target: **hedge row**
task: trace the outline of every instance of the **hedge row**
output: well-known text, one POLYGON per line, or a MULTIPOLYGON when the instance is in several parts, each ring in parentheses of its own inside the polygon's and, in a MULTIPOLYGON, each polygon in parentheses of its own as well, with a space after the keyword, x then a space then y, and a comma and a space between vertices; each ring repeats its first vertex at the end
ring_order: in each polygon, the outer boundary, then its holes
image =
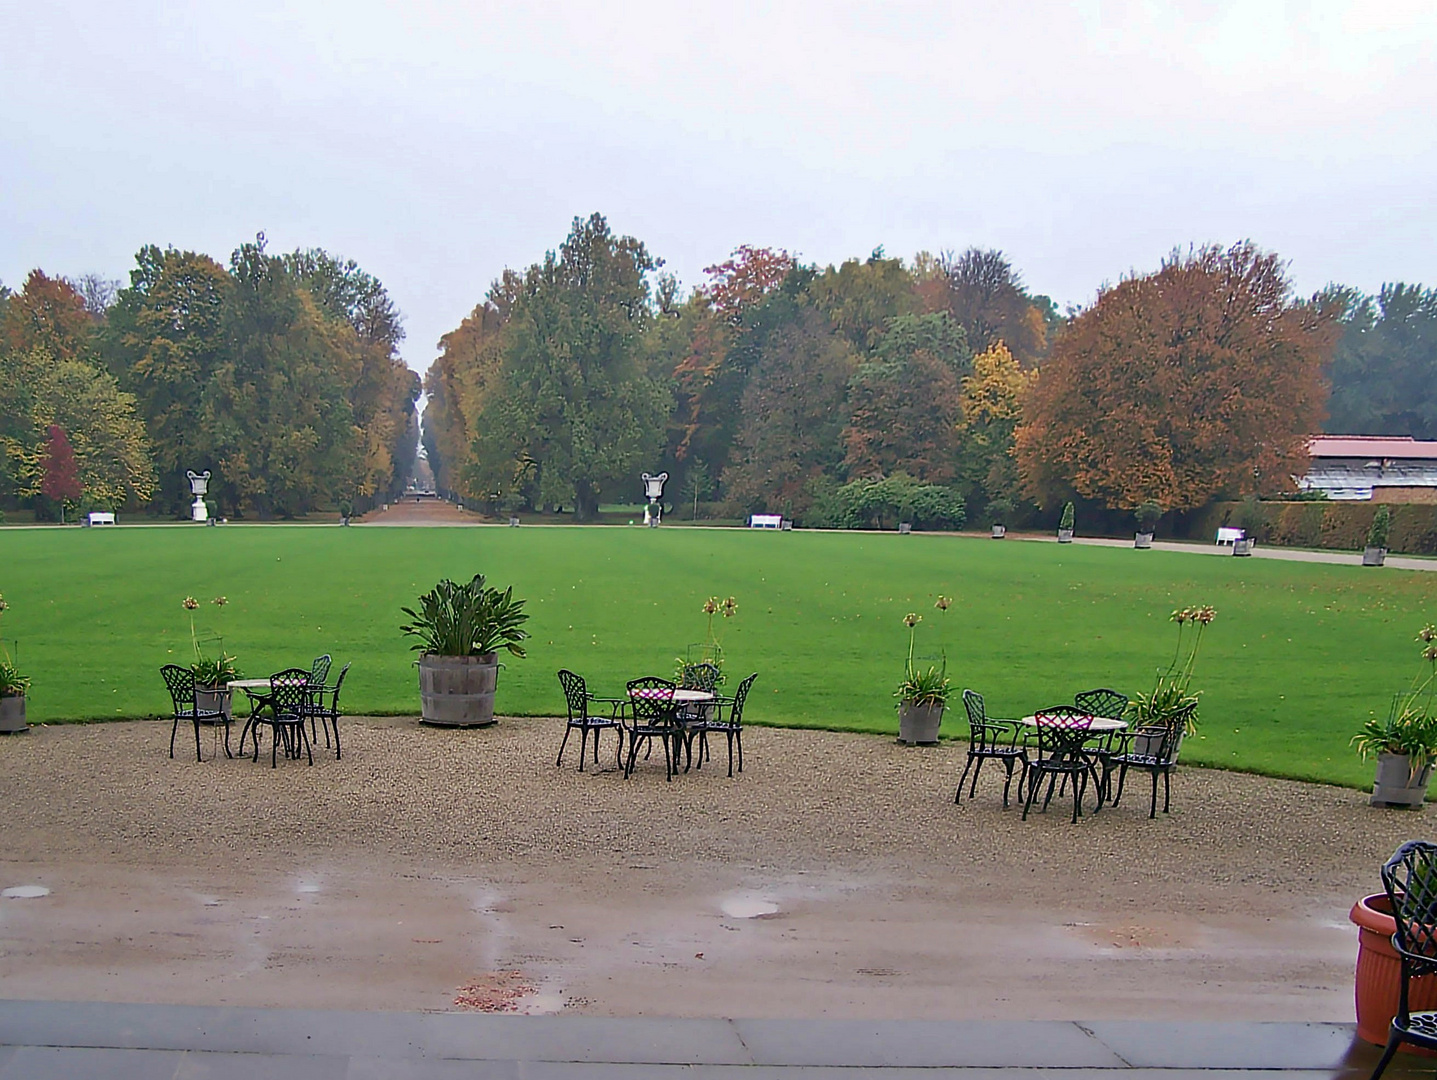
MULTIPOLYGON (((1307 501, 1303 502, 1217 503, 1194 515, 1186 532, 1193 539, 1213 539, 1219 526, 1230 525, 1244 528, 1261 542, 1284 546, 1360 551, 1365 546, 1368 530, 1379 505, 1371 502, 1327 502, 1307 501)), ((1392 515, 1388 549, 1395 553, 1418 554, 1437 554, 1437 505, 1395 504, 1388 507, 1392 515)))

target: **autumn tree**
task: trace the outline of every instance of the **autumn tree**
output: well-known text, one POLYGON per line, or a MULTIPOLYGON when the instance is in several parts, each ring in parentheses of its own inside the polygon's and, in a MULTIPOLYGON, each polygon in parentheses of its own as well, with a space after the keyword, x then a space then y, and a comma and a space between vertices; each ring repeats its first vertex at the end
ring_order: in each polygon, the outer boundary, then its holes
POLYGON ((94 330, 94 321, 86 308, 85 300, 70 282, 63 278, 50 277, 37 268, 29 273, 21 291, 11 296, 5 307, 3 324, 0 324, 0 343, 9 350, 22 352, 39 347, 58 361, 83 357, 89 349, 94 330))
POLYGON ((1021 363, 1033 363, 1045 353, 1047 345, 1047 314, 1053 305, 1045 296, 1038 305, 1028 296, 1020 276, 1001 251, 974 247, 957 256, 944 255, 937 262, 938 273, 924 274, 916 287, 928 310, 947 310, 964 330, 969 345, 976 351, 982 351, 1002 340, 1021 363))
POLYGON ((53 424, 49 426, 40 460, 41 478, 40 493, 59 506, 61 524, 63 524, 66 503, 78 502, 83 492, 78 473, 78 466, 73 449, 63 429, 53 424))
POLYGON ((807 289, 815 307, 826 315, 834 329, 845 336, 860 354, 876 349, 893 319, 915 313, 919 303, 914 287, 914 280, 900 259, 885 258, 880 247, 865 262, 850 258, 836 268, 831 266, 816 275, 807 289))
POLYGON ((602 492, 619 493, 659 451, 670 400, 664 388, 645 375, 641 362, 641 339, 654 318, 646 275, 656 265, 640 240, 613 235, 601 214, 576 220, 562 246, 524 274, 521 288, 501 333, 500 391, 488 396, 472 438, 478 481, 498 493, 521 489, 531 501, 574 504, 576 520, 595 517, 602 492))
POLYGON ((1330 305, 1295 302, 1281 262, 1247 242, 1224 250, 1215 246, 1171 254, 1157 272, 1129 279, 1106 291, 1065 330, 1044 368, 1016 437, 1019 463, 1028 491, 1042 503, 1068 489, 1111 506, 1132 509, 1151 499, 1167 509, 1191 509, 1218 497, 1292 487, 1292 476, 1305 470, 1307 437, 1319 429, 1326 389, 1321 375, 1334 344, 1336 313, 1330 305))
POLYGON ((1018 472, 1014 452, 1015 431, 1021 418, 1023 403, 1040 376, 1037 371, 1025 372, 1003 342, 999 341, 973 358, 970 373, 962 381, 958 430, 960 443, 961 475, 968 490, 981 492, 985 502, 1000 498, 1012 499, 1019 494, 1018 472))

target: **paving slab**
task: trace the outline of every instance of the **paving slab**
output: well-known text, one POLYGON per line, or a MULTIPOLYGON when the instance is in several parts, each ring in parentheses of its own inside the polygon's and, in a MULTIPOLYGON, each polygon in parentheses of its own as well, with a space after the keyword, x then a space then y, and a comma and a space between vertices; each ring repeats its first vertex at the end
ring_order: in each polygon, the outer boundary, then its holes
POLYGON ((1125 1063, 1118 1055, 1076 1024, 1065 1022, 1023 1021, 972 1021, 959 1023, 939 1021, 735 1020, 735 1027, 756 1064, 907 1067, 976 1066, 1047 1067, 1122 1067, 1125 1063))
POLYGON ((1341 1065, 1352 1044, 1352 1025, 1317 1023, 1303 1024, 1272 1022, 1266 1023, 1221 1022, 1191 1023, 1134 1021, 1102 1021, 1081 1025, 1130 1066, 1156 1068, 1334 1069, 1341 1065))
POLYGON ((249 1054, 197 1052, 187 1052, 183 1058, 173 1080, 345 1080, 350 1063, 348 1057, 334 1056, 249 1054))
POLYGON ((0 1080, 165 1080, 174 1080, 184 1054, 176 1051, 124 1050, 89 1048, 24 1046, 13 1049, 8 1057, 0 1050, 0 1080))

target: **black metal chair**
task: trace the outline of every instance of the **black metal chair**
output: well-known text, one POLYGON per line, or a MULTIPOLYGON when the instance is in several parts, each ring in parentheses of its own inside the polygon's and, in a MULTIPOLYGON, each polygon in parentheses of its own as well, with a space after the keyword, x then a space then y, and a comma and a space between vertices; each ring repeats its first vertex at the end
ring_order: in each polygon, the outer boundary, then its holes
POLYGON ((1118 785, 1110 802, 1117 808, 1122 795, 1128 769, 1138 769, 1149 773, 1152 780, 1150 818, 1156 817, 1158 776, 1162 776, 1164 792, 1163 813, 1170 813, 1170 776, 1176 765, 1181 738, 1197 708, 1196 704, 1189 704, 1170 717, 1167 723, 1160 725, 1143 725, 1116 734, 1116 748, 1103 761, 1102 789, 1111 791, 1111 773, 1118 769, 1118 785))
POLYGON ((674 685, 671 681, 657 677, 645 677, 627 682, 629 722, 628 732, 629 750, 624 775, 625 780, 633 774, 640 739, 648 746, 656 737, 662 743, 665 755, 666 781, 671 781, 676 769, 677 746, 671 747, 671 743, 682 735, 676 716, 677 706, 674 700, 674 685))
POLYGON ((1048 776, 1048 787, 1041 809, 1046 813, 1059 777, 1072 782, 1074 793, 1073 824, 1081 815, 1081 804, 1089 776, 1093 774, 1093 766, 1084 751, 1084 744, 1090 736, 1092 716, 1073 706, 1058 705, 1039 711, 1035 716, 1037 755, 1028 761, 1020 786, 1027 790, 1023 817, 1025 821, 1044 777, 1048 776))
POLYGON ((347 662, 341 670, 335 684, 331 686, 320 685, 316 688, 312 683, 308 688, 309 694, 303 713, 310 720, 311 743, 315 736, 315 720, 319 720, 326 737, 326 748, 330 747, 330 734, 332 729, 336 760, 342 760, 342 752, 338 730, 338 721, 342 715, 339 706, 339 697, 344 680, 351 665, 347 662))
POLYGON ((955 795, 955 804, 960 803, 964 784, 968 780, 969 768, 973 769, 972 781, 969 785, 969 799, 974 797, 979 774, 985 759, 1001 761, 1005 769, 1003 804, 1006 809, 1009 805, 1009 794, 1015 765, 1021 761, 1024 770, 1020 771, 1019 798, 1023 797, 1022 778, 1026 772, 1028 763, 1027 748, 1019 739, 1021 725, 1014 721, 987 719, 983 695, 966 688, 963 693, 963 701, 970 726, 970 744, 964 769, 959 781, 955 795))
POLYGON ((310 699, 307 703, 305 712, 310 719, 310 728, 311 742, 316 738, 315 719, 319 717, 322 704, 322 697, 328 690, 326 682, 332 663, 331 654, 324 654, 314 659, 309 674, 310 699))
POLYGON ((1409 983, 1412 978, 1437 974, 1437 843, 1417 840, 1404 843, 1381 868, 1381 876, 1396 925, 1392 943, 1399 956, 1401 979, 1397 1012, 1392 1021, 1388 1042, 1370 1080, 1379 1080, 1398 1048, 1404 1043, 1437 1052, 1437 1011, 1410 1011, 1409 983))
POLYGON ((273 674, 270 678, 270 691, 267 701, 269 716, 257 712, 252 719, 252 740, 254 744, 254 762, 258 760, 258 729, 262 726, 271 727, 272 749, 272 768, 276 767, 279 747, 283 743, 286 758, 297 758, 301 745, 306 750, 309 766, 313 764, 312 746, 305 726, 306 714, 305 710, 310 700, 309 670, 294 668, 273 674))
POLYGON ((172 700, 174 715, 169 751, 169 757, 174 758, 174 745, 179 722, 185 720, 193 723, 195 736, 197 761, 202 761, 200 733, 200 725, 223 725, 225 733, 225 752, 227 757, 233 757, 229 745, 230 717, 222 711, 200 710, 197 705, 195 676, 191 669, 169 664, 161 667, 160 671, 172 700))
MULTIPOLYGON (((1129 701, 1128 696, 1110 688, 1099 688, 1079 693, 1074 698, 1076 707, 1094 717, 1116 720, 1123 720, 1129 701)), ((1107 761, 1113 753, 1115 730, 1093 736, 1085 746, 1085 751, 1096 767, 1101 767, 1107 775, 1107 761)), ((1110 794, 1105 785, 1100 784, 1098 793, 1099 803, 1110 794)))
POLYGON ((598 765, 600 733, 604 730, 613 727, 617 736, 616 763, 622 768, 623 726, 620 718, 622 710, 627 703, 623 699, 602 698, 589 694, 585 680, 571 671, 562 668, 557 675, 564 693, 568 715, 566 729, 555 766, 560 767, 569 735, 576 728, 581 729, 581 743, 579 771, 584 771, 589 732, 593 732, 593 762, 598 765), (589 706, 592 702, 610 706, 608 717, 590 715, 589 706))
POLYGON ((728 777, 732 777, 734 773, 734 752, 737 745, 738 772, 743 772, 742 717, 746 699, 758 673, 754 672, 742 681, 732 697, 716 697, 712 706, 713 716, 708 715, 688 728, 699 737, 698 765, 701 769, 704 761, 711 758, 706 737, 711 732, 726 734, 728 746, 728 777), (726 707, 729 718, 724 718, 723 711, 726 707))

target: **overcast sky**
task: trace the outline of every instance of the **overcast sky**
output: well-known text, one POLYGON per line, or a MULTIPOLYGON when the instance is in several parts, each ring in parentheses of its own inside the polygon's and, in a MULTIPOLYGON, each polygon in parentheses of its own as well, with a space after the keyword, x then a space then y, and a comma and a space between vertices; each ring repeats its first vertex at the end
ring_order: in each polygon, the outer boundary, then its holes
POLYGON ((147 242, 205 251, 220 259, 262 229, 275 251, 315 245, 354 259, 384 281, 406 318, 405 359, 420 370, 503 267, 528 265, 561 241, 573 216, 603 211, 616 231, 637 235, 689 287, 739 243, 778 246, 824 265, 883 246, 891 255, 989 245, 1007 252, 1031 289, 1064 303, 1087 303, 1102 283, 1154 266, 1173 245, 1250 238, 1285 257, 1303 293, 1334 280, 1372 290, 1388 279, 1437 285, 1437 5, 1428 0, 1187 2, 773 3, 484 3, 273 0, 212 3, 0 0, 0 281, 17 288, 28 269, 126 278, 136 250, 147 242))

